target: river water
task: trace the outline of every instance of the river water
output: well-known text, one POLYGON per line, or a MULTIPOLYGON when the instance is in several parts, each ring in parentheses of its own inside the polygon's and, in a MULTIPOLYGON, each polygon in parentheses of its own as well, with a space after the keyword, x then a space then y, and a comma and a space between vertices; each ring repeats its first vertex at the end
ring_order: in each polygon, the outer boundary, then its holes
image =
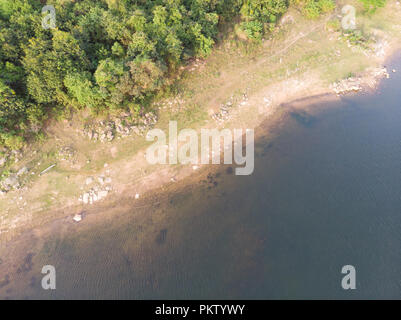
MULTIPOLYGON (((149 207, 126 210, 120 217, 79 233, 54 235, 32 250, 34 269, 39 273, 23 291, 9 290, 9 297, 44 298, 184 298, 294 299, 299 298, 401 298, 401 71, 384 80, 375 94, 348 95, 335 102, 315 102, 302 113, 290 104, 282 106, 288 110, 285 122, 273 137, 261 138, 256 144, 255 172, 250 176, 236 176, 226 167, 201 181, 169 195, 164 201, 149 207), (40 265, 53 264, 57 271, 57 290, 45 291, 40 288, 40 265), (356 270, 356 290, 344 290, 341 286, 341 270, 344 265, 353 265, 356 270)), ((388 68, 401 70, 401 55, 390 61, 388 68)), ((268 126, 262 126, 257 130, 269 132, 268 126)))

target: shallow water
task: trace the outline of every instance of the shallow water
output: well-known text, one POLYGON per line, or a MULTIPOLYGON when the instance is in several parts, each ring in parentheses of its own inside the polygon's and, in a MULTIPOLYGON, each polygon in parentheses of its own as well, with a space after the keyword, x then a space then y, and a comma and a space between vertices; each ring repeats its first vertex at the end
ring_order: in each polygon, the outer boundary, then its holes
MULTIPOLYGON (((341 102, 321 103, 300 113, 287 104, 288 118, 274 138, 262 139, 256 144, 255 172, 250 176, 233 176, 225 166, 220 173, 168 196, 167 200, 149 208, 131 209, 119 218, 86 231, 70 234, 54 235, 32 249, 35 268, 39 273, 26 288, 9 290, 9 297, 44 298, 255 298, 401 298, 401 73, 393 73, 390 80, 384 79, 376 95, 345 96, 341 102), (40 288, 40 265, 54 264, 57 271, 57 289, 51 292, 40 288), (341 286, 341 267, 349 264, 356 267, 356 290, 343 290, 341 286)), ((397 56, 388 68, 401 70, 401 56, 397 56)), ((264 125, 257 130, 269 130, 264 125)))

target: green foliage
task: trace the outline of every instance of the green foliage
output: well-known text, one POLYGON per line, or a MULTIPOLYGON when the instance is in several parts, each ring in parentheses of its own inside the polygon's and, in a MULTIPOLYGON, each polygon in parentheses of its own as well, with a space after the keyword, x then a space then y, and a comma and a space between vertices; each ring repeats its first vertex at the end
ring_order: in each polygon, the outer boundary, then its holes
POLYGON ((311 19, 315 19, 319 17, 322 14, 327 13, 333 11, 335 7, 335 3, 331 0, 307 0, 304 4, 303 9, 302 7, 303 12, 307 18, 311 19))
POLYGON ((246 21, 241 23, 241 28, 247 35, 247 36, 249 39, 260 40, 263 33, 263 25, 261 22, 257 21, 246 21))
MULTIPOLYGON (((218 36, 219 24, 239 20, 239 27, 249 39, 259 41, 264 34, 271 32, 288 7, 290 0, 156 0, 152 1, 112 0, 84 0, 76 1, 56 0, 52 1, 56 11, 56 29, 43 29, 41 24, 43 1, 33 0, 0 0, 0 143, 16 149, 33 133, 37 135, 45 119, 51 116, 59 117, 75 109, 89 108, 93 113, 104 113, 118 109, 129 109, 139 116, 143 107, 163 89, 167 89, 174 72, 185 60, 210 54, 218 36)), ((306 10, 307 14, 315 16, 332 8, 332 0, 306 0, 310 6, 306 10)))
POLYGON ((99 88, 92 83, 91 78, 91 74, 88 72, 78 73, 68 74, 64 79, 64 84, 71 98, 76 100, 78 108, 85 107, 89 107, 94 111, 98 109, 102 101, 102 95, 99 88))
POLYGON ((336 32, 338 32, 342 30, 341 23, 339 19, 334 19, 327 22, 326 27, 327 29, 336 32))
POLYGON ((372 42, 372 40, 367 36, 362 33, 362 31, 358 30, 349 30, 343 34, 342 39, 349 43, 350 45, 361 48, 367 50, 369 49, 372 42))
POLYGON ((335 6, 335 1, 333 0, 290 0, 292 4, 300 8, 300 9, 307 18, 312 19, 317 19, 320 15, 331 12, 334 10, 335 6))
POLYGON ((377 9, 385 6, 386 2, 386 0, 359 0, 363 3, 365 11, 369 13, 374 13, 377 9))
POLYGON ((273 28, 277 22, 281 15, 283 15, 287 10, 288 4, 288 0, 245 0, 241 8, 241 13, 242 17, 245 21, 241 25, 242 30, 246 33, 249 38, 259 40, 264 33, 272 31, 273 28))
POLYGON ((9 133, 5 133, 7 134, 2 134, 1 137, 5 146, 13 150, 17 150, 22 148, 23 147, 25 142, 23 137, 9 133))

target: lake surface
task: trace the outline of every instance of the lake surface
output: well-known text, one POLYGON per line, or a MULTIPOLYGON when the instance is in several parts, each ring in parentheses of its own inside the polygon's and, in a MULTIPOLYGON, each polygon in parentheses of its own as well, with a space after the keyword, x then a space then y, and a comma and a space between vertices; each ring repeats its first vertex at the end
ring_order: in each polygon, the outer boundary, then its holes
MULTIPOLYGON (((167 197, 158 204, 145 208, 135 208, 122 213, 121 217, 76 234, 55 235, 33 248, 33 263, 39 271, 39 265, 54 264, 57 271, 57 289, 51 292, 40 289, 40 271, 26 290, 9 292, 10 297, 43 298, 170 298, 290 299, 303 298, 401 298, 401 55, 399 55, 387 66, 400 71, 392 74, 390 80, 384 79, 376 95, 366 94, 342 97, 341 102, 322 102, 301 113, 290 105, 282 106, 289 109, 287 120, 273 138, 263 138, 256 143, 255 172, 250 176, 234 176, 226 166, 207 178, 167 197), (356 290, 343 290, 341 286, 341 267, 352 264, 356 270, 356 290)), ((263 126, 257 130, 270 130, 263 126)))

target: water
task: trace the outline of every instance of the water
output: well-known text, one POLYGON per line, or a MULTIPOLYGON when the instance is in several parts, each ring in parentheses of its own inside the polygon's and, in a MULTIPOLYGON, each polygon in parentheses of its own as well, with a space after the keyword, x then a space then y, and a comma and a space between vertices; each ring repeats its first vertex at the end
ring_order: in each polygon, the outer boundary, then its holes
MULTIPOLYGON (((122 208, 116 219, 96 224, 91 228, 78 232, 56 232, 50 237, 33 243, 33 272, 38 273, 36 277, 29 276, 31 283, 22 289, 9 290, 8 297, 47 298, 193 298, 241 298, 245 299, 314 298, 401 298, 401 89, 401 74, 395 72, 390 80, 384 80, 376 94, 343 97, 342 101, 318 104, 301 113, 288 104, 288 119, 273 138, 259 140, 256 146, 255 172, 249 177, 231 175, 225 167, 205 181, 195 183, 160 200, 158 204, 143 208, 122 208), (54 264, 57 271, 57 289, 52 292, 40 289, 40 269, 42 264, 54 264), (352 264, 356 269, 356 290, 343 290, 341 286, 341 267, 352 264)), ((401 70, 401 57, 397 56, 388 68, 401 70)), ((258 130, 269 130, 265 125, 258 130)))

